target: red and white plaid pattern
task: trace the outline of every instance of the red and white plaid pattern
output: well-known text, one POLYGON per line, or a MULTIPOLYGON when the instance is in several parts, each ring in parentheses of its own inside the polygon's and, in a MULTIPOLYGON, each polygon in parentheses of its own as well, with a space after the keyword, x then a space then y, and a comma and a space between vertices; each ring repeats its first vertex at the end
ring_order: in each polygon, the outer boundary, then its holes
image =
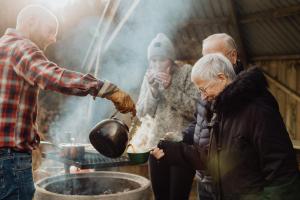
POLYGON ((37 114, 37 102, 39 89, 47 89, 56 91, 65 94, 81 96, 90 95, 96 96, 104 83, 89 74, 84 74, 68 70, 60 67, 48 60, 42 51, 33 43, 24 37, 14 29, 7 29, 6 33, 0 39, 0 128, 0 147, 10 147, 22 150, 29 150, 35 147, 35 139, 38 133, 37 132, 36 118, 37 114))

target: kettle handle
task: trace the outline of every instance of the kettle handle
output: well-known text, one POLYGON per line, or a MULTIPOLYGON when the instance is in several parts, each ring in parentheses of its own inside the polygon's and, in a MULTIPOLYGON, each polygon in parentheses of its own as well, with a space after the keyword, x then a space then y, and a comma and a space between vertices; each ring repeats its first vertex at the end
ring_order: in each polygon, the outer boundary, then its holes
POLYGON ((111 117, 111 119, 115 117, 119 112, 117 109, 111 116, 110 119, 111 117))
MULTIPOLYGON (((119 112, 117 109, 111 116, 110 119, 111 117, 111 119, 115 117, 119 112)), ((131 119, 132 121, 135 117, 136 119, 136 116, 132 116, 131 119)))

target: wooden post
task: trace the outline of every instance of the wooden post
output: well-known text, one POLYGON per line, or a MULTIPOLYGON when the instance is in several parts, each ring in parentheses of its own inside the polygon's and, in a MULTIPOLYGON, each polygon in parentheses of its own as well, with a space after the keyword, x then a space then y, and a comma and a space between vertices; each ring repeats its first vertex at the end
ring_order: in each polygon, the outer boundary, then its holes
POLYGON ((227 2, 230 14, 230 18, 231 18, 234 30, 235 31, 237 36, 236 41, 239 48, 239 53, 242 61, 245 67, 247 64, 247 57, 246 52, 243 41, 241 36, 241 32, 239 22, 237 18, 237 13, 235 4, 234 0, 227 0, 227 2))

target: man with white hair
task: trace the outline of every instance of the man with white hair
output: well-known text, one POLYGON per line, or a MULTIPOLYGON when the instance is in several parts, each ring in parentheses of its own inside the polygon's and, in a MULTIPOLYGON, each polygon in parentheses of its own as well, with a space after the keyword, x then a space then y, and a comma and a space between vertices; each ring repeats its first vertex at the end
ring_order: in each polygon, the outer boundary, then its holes
MULTIPOLYGON (((223 54, 208 54, 200 59, 194 66, 192 72, 192 80, 199 90, 203 100, 214 101, 213 108, 214 113, 211 122, 211 137, 207 155, 199 146, 185 146, 181 144, 163 141, 158 145, 163 151, 165 155, 174 153, 174 149, 176 149, 177 160, 173 159, 171 155, 167 157, 170 163, 178 163, 179 154, 186 155, 192 149, 198 149, 198 158, 195 154, 191 163, 195 169, 203 169, 207 168, 212 176, 217 189, 217 199, 228 200, 276 199, 281 200, 292 200, 300 198, 299 188, 300 184, 300 178, 295 153, 284 123, 280 114, 278 105, 275 99, 269 91, 267 82, 261 70, 257 68, 252 68, 236 76, 230 61, 223 54)), ((157 158, 163 157, 163 153, 157 153, 157 158)))
MULTIPOLYGON (((211 102, 204 100, 199 99, 197 105, 197 119, 192 123, 189 126, 184 132, 185 139, 188 143, 192 144, 194 143, 198 144, 201 148, 208 149, 210 135, 208 126, 212 113, 211 106, 211 102)), ((236 74, 238 74, 244 69, 241 63, 238 58, 238 53, 236 44, 233 38, 229 35, 225 33, 218 33, 209 36, 203 40, 202 45, 202 52, 203 56, 204 56, 210 53, 220 53, 227 57, 230 61, 236 74)), ((197 185, 198 189, 198 198, 202 200, 216 200, 216 192, 215 188, 212 183, 212 179, 210 175, 206 171, 202 170, 198 170, 196 174, 197 185)))
POLYGON ((233 38, 229 35, 225 33, 218 33, 211 35, 204 39, 202 43, 202 55, 204 56, 211 53, 220 53, 222 54, 229 59, 233 66, 236 74, 240 73, 244 68, 238 58, 238 51, 237 46, 233 38))
MULTIPOLYGON (((211 104, 208 100, 197 99, 197 105, 196 118, 183 132, 183 142, 186 144, 198 144, 199 147, 204 149, 207 151, 208 148, 210 135, 208 127, 209 122, 212 115, 211 104)), ((237 47, 232 37, 225 33, 218 33, 209 36, 203 40, 202 47, 202 53, 204 56, 210 53, 221 53, 229 59, 233 66, 235 73, 239 73, 244 69, 241 63, 238 59, 237 47)), ((198 191, 198 198, 202 200, 216 200, 216 192, 215 188, 212 183, 212 178, 206 171, 202 170, 197 170, 196 176, 198 191)), ((182 184, 190 185, 193 183, 191 182, 186 182, 182 184)), ((190 174, 192 173, 187 171, 186 174, 190 174)))
POLYGON ((19 13, 17 19, 16 29, 7 29, 4 35, 0 39, 0 100, 1 98, 0 109, 1 114, 0 121, 0 180, 1 184, 0 189, 0 199, 13 200, 31 200, 35 190, 32 178, 31 152, 38 144, 39 139, 36 122, 37 110, 37 100, 40 89, 51 90, 70 95, 83 96, 90 95, 94 97, 98 97, 105 98, 112 101, 118 110, 124 113, 131 112, 135 115, 135 106, 130 96, 111 83, 99 80, 89 74, 83 74, 62 68, 47 59, 43 51, 51 44, 55 42, 58 29, 58 23, 57 19, 52 12, 45 8, 37 5, 31 5, 22 9, 19 13))

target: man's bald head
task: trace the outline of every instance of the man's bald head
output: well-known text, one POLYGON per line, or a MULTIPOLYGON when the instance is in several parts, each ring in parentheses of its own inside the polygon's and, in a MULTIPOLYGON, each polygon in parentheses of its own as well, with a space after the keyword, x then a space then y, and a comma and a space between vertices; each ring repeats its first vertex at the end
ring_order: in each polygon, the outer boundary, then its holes
POLYGON ((58 25, 58 21, 56 16, 48 9, 42 6, 38 5, 30 5, 25 7, 19 12, 19 13, 17 17, 17 23, 16 25, 17 29, 22 26, 32 23, 32 20, 40 20, 44 22, 56 22, 58 25))
POLYGON ((56 16, 48 9, 42 6, 38 5, 30 5, 23 8, 19 13, 17 17, 16 29, 22 33, 26 37, 38 45, 41 49, 45 50, 48 45, 56 41, 56 37, 58 29, 58 21, 56 16))
POLYGON ((225 33, 217 33, 219 34, 214 34, 209 36, 203 40, 202 45, 202 54, 205 55, 209 54, 210 53, 221 53, 225 56, 230 60, 232 64, 236 64, 237 60, 237 47, 235 42, 232 37, 225 33))

